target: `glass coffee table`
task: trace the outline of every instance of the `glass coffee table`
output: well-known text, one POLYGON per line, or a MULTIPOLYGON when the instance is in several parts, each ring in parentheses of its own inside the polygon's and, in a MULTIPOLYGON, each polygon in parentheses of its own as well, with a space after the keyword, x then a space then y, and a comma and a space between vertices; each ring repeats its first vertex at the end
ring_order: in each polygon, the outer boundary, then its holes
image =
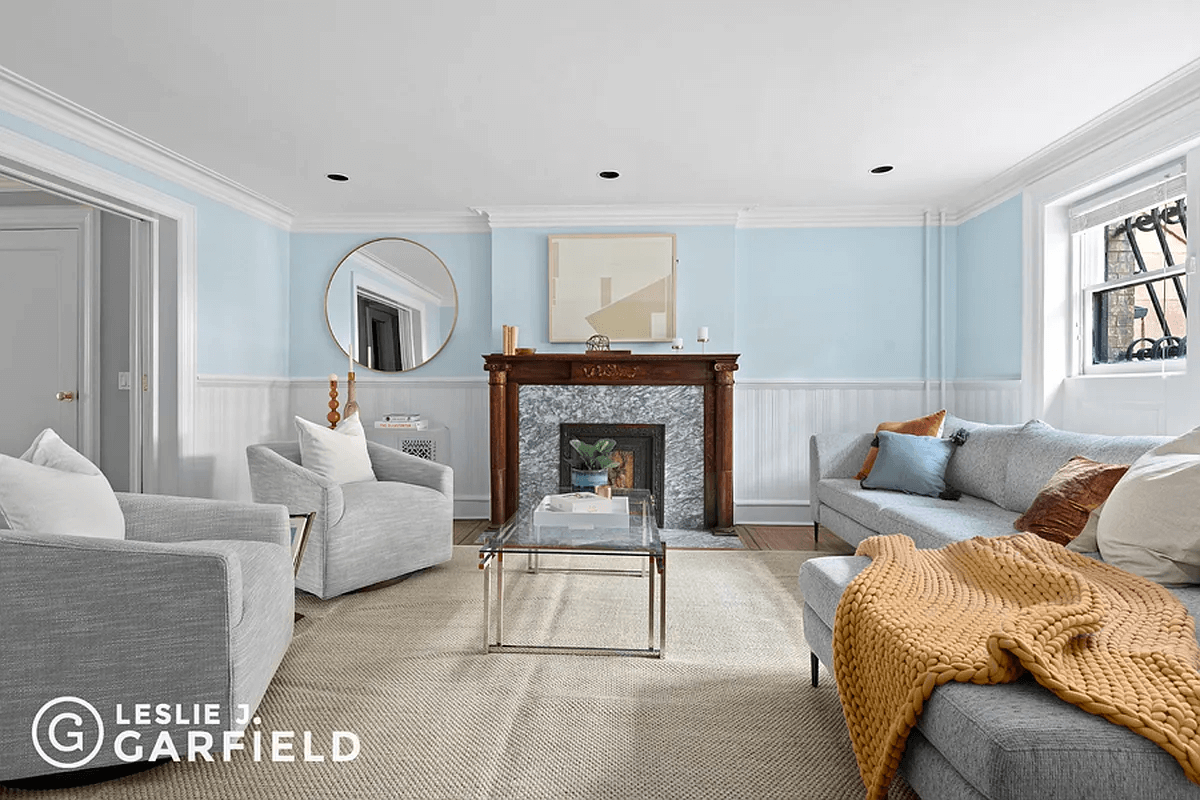
POLYGON ((629 515, 569 515, 576 525, 550 524, 559 521, 542 514, 535 514, 536 507, 524 509, 497 529, 486 534, 479 552, 479 567, 484 573, 484 627, 486 652, 549 653, 587 655, 612 655, 662 658, 665 652, 666 590, 666 550, 657 527, 652 494, 644 490, 616 490, 613 498, 626 498, 629 515), (518 567, 518 555, 525 555, 525 570, 530 573, 567 573, 577 580, 585 580, 589 574, 619 575, 648 578, 647 648, 598 647, 579 645, 520 644, 504 642, 504 576, 506 568, 518 567), (634 569, 546 568, 540 565, 542 555, 584 555, 622 558, 637 564, 634 569), (590 516, 595 520, 580 520, 590 516))

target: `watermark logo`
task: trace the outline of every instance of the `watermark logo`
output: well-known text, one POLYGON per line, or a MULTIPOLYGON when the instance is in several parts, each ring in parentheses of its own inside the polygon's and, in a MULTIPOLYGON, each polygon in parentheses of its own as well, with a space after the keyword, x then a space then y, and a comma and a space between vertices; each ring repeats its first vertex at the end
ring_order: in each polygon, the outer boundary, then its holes
POLYGON ((83 699, 71 696, 62 696, 43 704, 35 716, 32 725, 32 737, 34 746, 40 756, 50 765, 64 769, 71 769, 84 766, 92 761, 101 750, 104 740, 104 722, 99 712, 94 706, 83 699), (88 749, 89 738, 95 738, 95 743, 88 749))
MULTIPOLYGON (((355 760, 360 752, 359 736, 349 731, 331 731, 327 738, 314 736, 313 731, 220 730, 223 708, 218 704, 139 704, 129 706, 115 704, 109 727, 113 734, 109 747, 117 760, 127 763, 145 760, 204 761, 230 761, 233 753, 240 751, 255 761, 294 762, 345 762, 355 760)), ((94 705, 78 697, 62 696, 45 703, 34 716, 31 731, 34 748, 45 762, 61 769, 77 769, 93 761, 106 745, 104 717, 94 705)), ((239 705, 232 719, 235 726, 258 725, 262 722, 247 705, 239 705)))

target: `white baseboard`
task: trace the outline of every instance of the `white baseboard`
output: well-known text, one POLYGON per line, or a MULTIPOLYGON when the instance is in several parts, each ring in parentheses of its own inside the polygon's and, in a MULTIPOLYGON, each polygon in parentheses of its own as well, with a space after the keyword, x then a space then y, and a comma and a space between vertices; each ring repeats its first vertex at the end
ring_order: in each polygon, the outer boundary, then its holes
POLYGON ((491 511, 490 504, 490 497, 468 496, 466 497, 456 497, 454 501, 454 519, 489 519, 491 511))
POLYGON ((760 500, 734 501, 734 523, 738 525, 807 525, 812 524, 811 510, 808 502, 789 500, 760 500))

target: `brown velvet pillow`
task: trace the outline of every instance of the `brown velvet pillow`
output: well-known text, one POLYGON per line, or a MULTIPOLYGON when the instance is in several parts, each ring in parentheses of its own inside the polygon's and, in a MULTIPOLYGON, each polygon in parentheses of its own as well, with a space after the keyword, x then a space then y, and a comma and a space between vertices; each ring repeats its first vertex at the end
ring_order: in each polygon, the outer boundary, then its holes
POLYGON ((1104 503, 1118 481, 1123 477, 1129 466, 1100 463, 1077 455, 1059 468, 1043 487, 1026 512, 1013 522, 1013 526, 1017 531, 1032 532, 1044 539, 1066 545, 1082 532, 1092 511, 1104 503))
MULTIPOLYGON (((877 426, 876 433, 883 431, 922 436, 939 436, 946 412, 944 409, 929 415, 911 420, 900 422, 884 422, 877 426)), ((878 455, 878 447, 873 443, 861 468, 855 479, 860 481, 868 476, 878 455)))

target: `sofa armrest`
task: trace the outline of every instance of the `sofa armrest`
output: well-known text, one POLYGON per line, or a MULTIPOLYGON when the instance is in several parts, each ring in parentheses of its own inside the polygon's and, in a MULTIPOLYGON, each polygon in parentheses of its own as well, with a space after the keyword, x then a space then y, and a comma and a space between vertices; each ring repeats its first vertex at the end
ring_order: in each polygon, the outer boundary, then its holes
POLYGON ((91 610, 87 614, 104 620, 99 630, 85 631, 92 640, 92 650, 112 640, 112 636, 122 632, 148 643, 152 638, 145 627, 169 624, 169 619, 184 616, 202 621, 219 638, 228 639, 228 629, 241 620, 243 609, 242 564, 237 553, 217 542, 147 542, 0 530, 0 585, 5 587, 5 601, 0 606, 7 643, 41 635, 62 635, 52 621, 63 616, 59 609, 81 602, 91 610), (179 608, 163 618, 148 613, 149 607, 179 608))
POLYGON ((297 464, 266 446, 260 445, 250 445, 246 450, 253 498, 256 503, 283 504, 291 514, 305 514, 314 511, 318 513, 318 520, 325 520, 330 527, 341 521, 344 510, 344 499, 341 486, 335 482, 297 464))
POLYGON ((817 486, 823 478, 852 478, 861 468, 874 437, 874 433, 828 433, 811 435, 810 440, 809 500, 813 521, 819 523, 819 502, 817 494, 817 486))
POLYGON ((375 474, 379 480, 406 483, 423 486, 435 490, 453 500, 453 470, 449 467, 423 458, 419 458, 375 442, 368 442, 368 449, 375 474))
POLYGON ((235 540, 273 543, 290 547, 290 537, 286 509, 278 505, 274 506, 196 498, 141 494, 116 493, 126 522, 126 540, 131 541, 164 543, 193 542, 207 540, 235 540))
MULTIPOLYGON (((29 746, 30 724, 39 708, 55 697, 74 696, 88 701, 109 719, 117 703, 179 702, 187 709, 194 703, 219 703, 223 717, 218 729, 232 728, 231 632, 243 616, 243 563, 233 549, 218 543, 153 543, 0 530, 0 585, 4 591, 0 614, 4 658, 0 658, 0 718, 6 723, 0 727, 0 780, 43 774, 47 767, 29 746)), ((153 741, 151 730, 142 730, 143 741, 153 741)))

